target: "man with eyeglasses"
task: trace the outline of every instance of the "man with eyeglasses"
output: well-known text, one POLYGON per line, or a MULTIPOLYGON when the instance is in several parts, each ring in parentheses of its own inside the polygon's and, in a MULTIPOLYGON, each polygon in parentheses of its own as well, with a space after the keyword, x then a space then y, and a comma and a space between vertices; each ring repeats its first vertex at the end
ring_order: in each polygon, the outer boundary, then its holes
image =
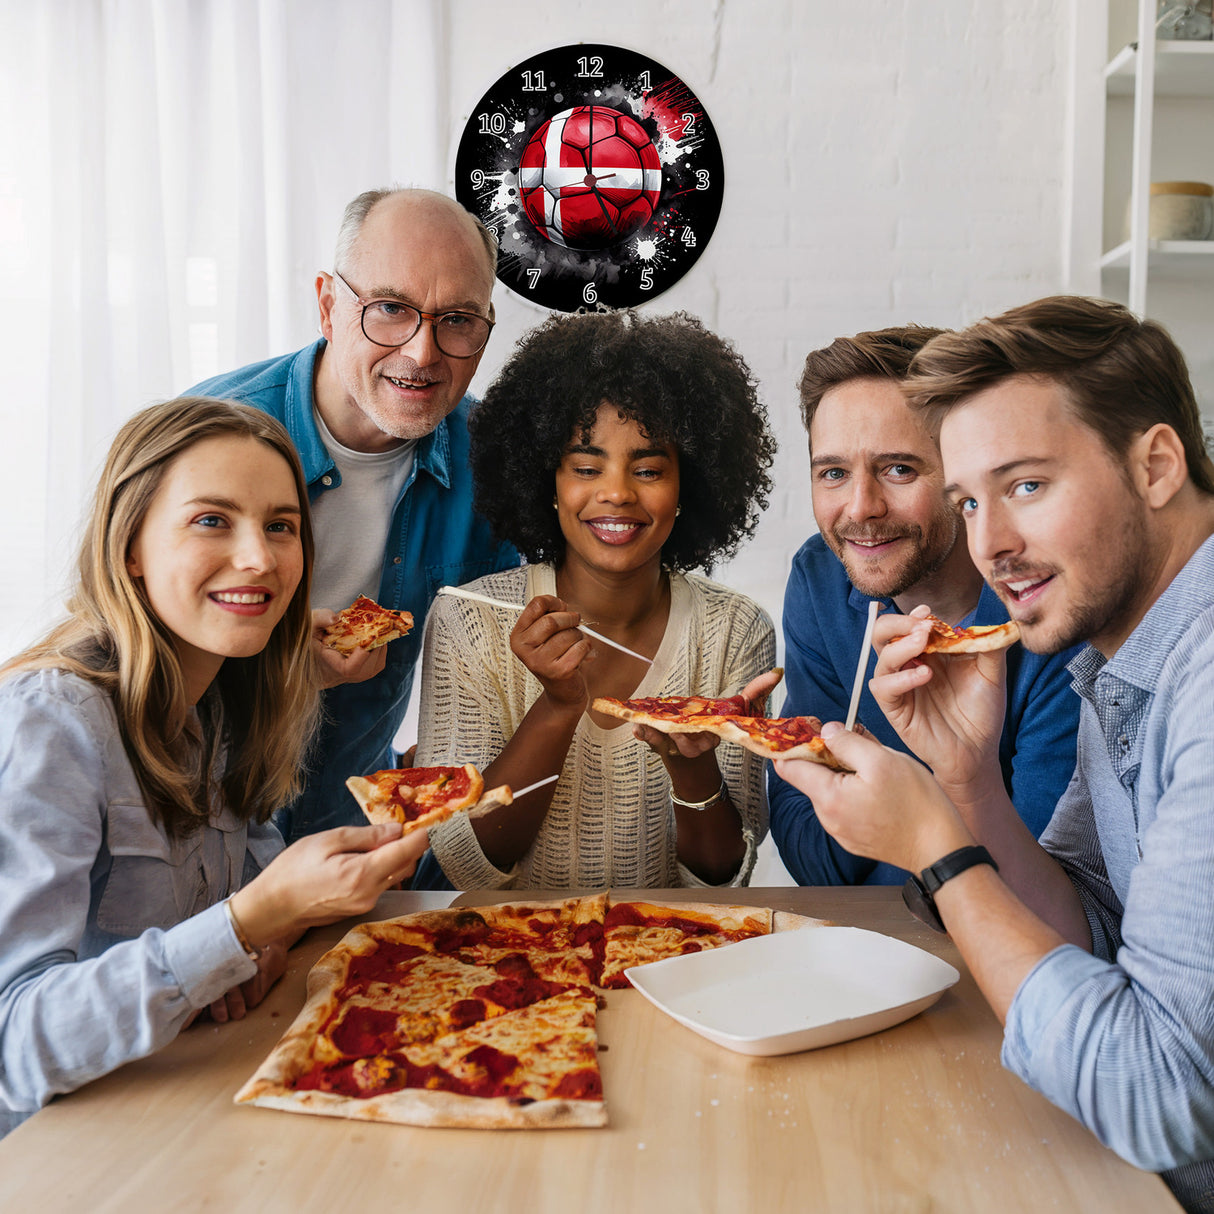
POLYGON ((408 703, 426 612, 440 586, 465 582, 519 563, 513 547, 495 542, 487 525, 473 510, 467 434, 468 389, 492 330, 496 244, 491 234, 459 204, 440 194, 419 190, 379 190, 363 193, 347 206, 338 234, 333 272, 316 275, 321 339, 300 351, 218 376, 194 387, 194 393, 241 400, 284 421, 298 449, 309 485, 316 545, 312 600, 317 631, 360 594, 413 614, 416 626, 409 636, 370 652, 360 650, 347 657, 316 644, 326 688, 322 729, 314 750, 303 795, 275 818, 287 841, 334 826, 361 823, 361 814, 344 786, 347 777, 397 765, 391 743, 408 703))

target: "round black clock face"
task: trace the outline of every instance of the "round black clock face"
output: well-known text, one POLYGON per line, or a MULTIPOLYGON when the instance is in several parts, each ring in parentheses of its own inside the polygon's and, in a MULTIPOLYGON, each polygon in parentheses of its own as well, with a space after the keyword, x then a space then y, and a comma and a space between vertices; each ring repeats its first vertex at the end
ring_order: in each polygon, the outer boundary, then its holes
POLYGON ((464 129, 455 162, 456 198, 495 232, 500 246, 498 279, 519 295, 545 308, 567 311, 596 306, 627 307, 649 300, 672 286, 691 268, 711 238, 720 210, 724 180, 722 156, 712 123, 689 87, 665 67, 636 52, 608 45, 574 44, 539 53, 503 75, 481 99, 464 129))

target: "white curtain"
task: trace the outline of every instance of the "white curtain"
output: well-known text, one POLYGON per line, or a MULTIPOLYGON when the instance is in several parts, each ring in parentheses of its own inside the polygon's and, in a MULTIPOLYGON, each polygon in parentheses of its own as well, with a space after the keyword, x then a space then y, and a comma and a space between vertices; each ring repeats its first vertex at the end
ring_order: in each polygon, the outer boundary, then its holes
POLYGON ((113 433, 128 415, 211 374, 296 348, 316 333, 313 276, 328 265, 341 209, 359 191, 396 182, 445 189, 451 136, 445 68, 448 56, 441 0, 0 0, 0 452, 0 659, 39 635, 56 613, 74 556, 85 503, 113 433))

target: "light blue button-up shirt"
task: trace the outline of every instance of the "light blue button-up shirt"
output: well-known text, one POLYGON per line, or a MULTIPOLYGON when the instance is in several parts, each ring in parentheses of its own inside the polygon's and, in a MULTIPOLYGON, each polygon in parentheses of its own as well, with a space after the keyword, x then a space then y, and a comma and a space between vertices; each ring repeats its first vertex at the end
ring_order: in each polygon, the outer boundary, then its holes
POLYGON ((152 820, 123 746, 110 696, 82 678, 53 669, 10 677, 0 685, 0 1137, 47 1101, 169 1043, 193 1013, 257 972, 238 941, 220 901, 262 869, 283 847, 274 826, 243 823, 226 807, 187 839, 172 839, 152 820))
MULTIPOLYGON (((275 818, 287 841, 334 826, 366 824, 345 784, 346 778, 394 766, 391 743, 407 706, 421 644, 424 618, 440 586, 457 585, 520 563, 512 546, 496 541, 487 522, 474 511, 467 420, 473 398, 468 397, 416 446, 414 465, 395 506, 388 535, 378 603, 412 613, 415 625, 409 636, 388 644, 385 670, 368 681, 336 687, 324 692, 324 722, 312 748, 305 792, 275 818)), ((323 339, 295 353, 232 371, 196 385, 194 393, 238 400, 263 410, 284 423, 299 454, 311 498, 340 489, 341 475, 322 441, 314 420, 313 384, 319 357, 326 344, 323 339)), ((316 535, 317 547, 324 545, 324 534, 316 535)))
POLYGON ((1142 1168, 1160 1170, 1189 1210, 1214 1211, 1214 537, 1198 550, 1110 661, 1089 646, 1070 663, 1076 690, 1082 698, 1076 774, 1040 842, 1064 865, 1083 902, 1093 936, 1093 954, 1068 944, 1047 954, 1024 979, 1009 1009, 1003 1052, 1004 1065, 1087 1126, 1118 1154, 1142 1168))

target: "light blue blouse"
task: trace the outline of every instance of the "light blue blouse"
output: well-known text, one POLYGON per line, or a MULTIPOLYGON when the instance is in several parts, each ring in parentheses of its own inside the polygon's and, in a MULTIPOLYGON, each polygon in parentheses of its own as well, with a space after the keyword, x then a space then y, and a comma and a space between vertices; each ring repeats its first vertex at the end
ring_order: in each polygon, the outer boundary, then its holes
POLYGON ((1009 1009, 1003 1055, 1006 1066, 1086 1125, 1119 1155, 1143 1168, 1160 1171, 1188 1210, 1214 1211, 1214 543, 1211 538, 1197 551, 1109 662, 1089 646, 1069 666, 1082 701, 1077 772, 1040 842, 1066 869, 1084 904, 1093 937, 1092 954, 1067 944, 1046 955, 1023 980, 1009 1009))
POLYGON ((0 1136, 59 1093, 68 1092, 173 1040, 191 1014, 256 973, 219 903, 260 871, 283 847, 273 825, 245 824, 226 806, 188 839, 172 839, 152 820, 124 750, 111 698, 93 684, 60 670, 42 670, 9 678, 0 690, 0 1136))

